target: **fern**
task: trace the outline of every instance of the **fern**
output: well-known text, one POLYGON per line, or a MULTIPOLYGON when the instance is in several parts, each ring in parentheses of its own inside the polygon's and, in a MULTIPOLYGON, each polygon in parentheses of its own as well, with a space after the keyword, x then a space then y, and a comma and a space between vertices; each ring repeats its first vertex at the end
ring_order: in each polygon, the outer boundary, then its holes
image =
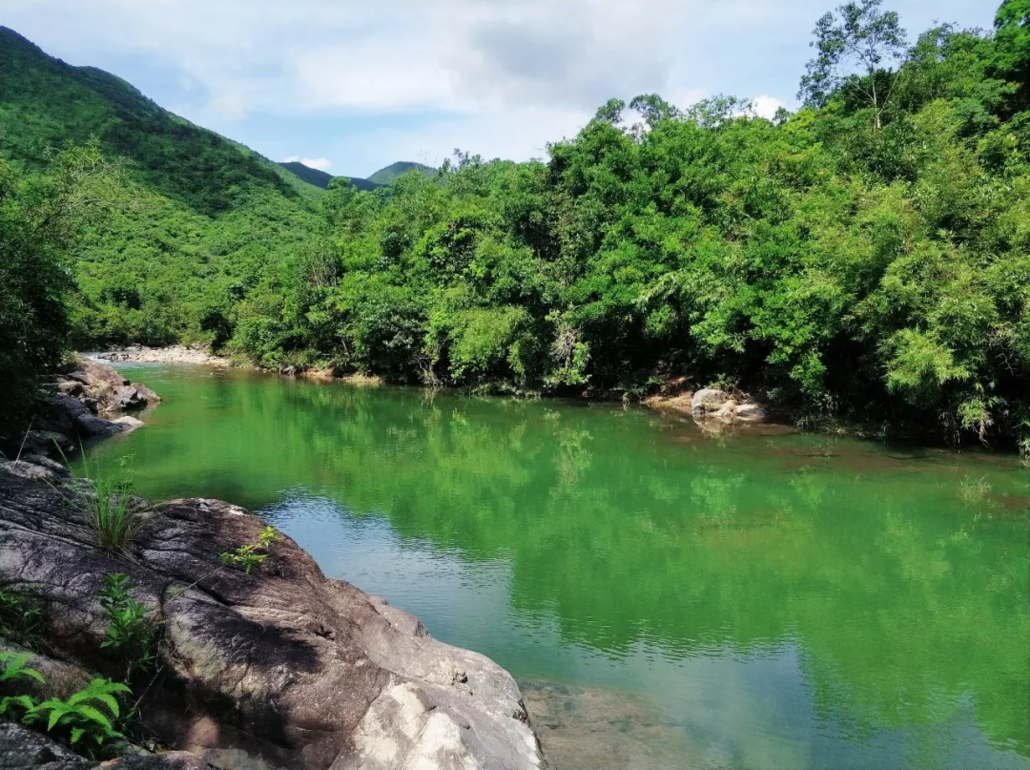
POLYGON ((44 677, 37 671, 26 666, 27 662, 33 657, 31 653, 22 653, 6 652, 0 654, 0 663, 5 664, 0 674, 0 682, 23 678, 33 679, 45 685, 44 677))
POLYGON ((27 724, 45 721, 47 732, 59 727, 68 730, 69 742, 73 745, 78 744, 84 738, 96 748, 101 748, 112 742, 124 739, 124 734, 116 727, 121 711, 116 695, 131 693, 130 688, 124 684, 105 679, 99 678, 91 681, 85 689, 73 694, 66 700, 51 698, 33 706, 22 719, 27 724))
POLYGON ((117 573, 104 575, 105 587, 97 593, 102 607, 109 615, 110 622, 101 648, 120 653, 126 660, 126 679, 131 680, 135 672, 149 670, 156 662, 154 647, 158 624, 149 618, 146 606, 131 597, 128 592, 129 588, 128 576, 117 573))

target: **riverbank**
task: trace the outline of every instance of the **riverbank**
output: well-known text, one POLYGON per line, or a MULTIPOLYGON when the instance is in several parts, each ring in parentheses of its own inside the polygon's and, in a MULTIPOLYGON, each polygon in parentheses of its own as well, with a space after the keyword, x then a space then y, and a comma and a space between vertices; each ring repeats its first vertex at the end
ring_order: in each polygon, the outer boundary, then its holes
POLYGON ((197 364, 218 367, 228 367, 237 365, 228 358, 215 355, 203 348, 178 345, 156 348, 141 346, 134 346, 106 351, 83 353, 85 357, 94 360, 115 363, 197 364))
POLYGON ((140 529, 120 550, 98 549, 90 517, 90 492, 77 483, 66 484, 47 467, 26 462, 0 464, 0 581, 6 606, 16 606, 36 619, 30 632, 13 641, 30 650, 26 665, 44 676, 45 682, 12 679, 2 694, 64 699, 98 676, 130 685, 137 715, 127 734, 156 748, 188 751, 214 767, 364 768, 368 770, 466 769, 535 770, 544 764, 517 685, 506 671, 484 656, 435 641, 416 618, 340 580, 327 579, 311 557, 294 542, 242 508, 216 500, 131 501, 140 529), (144 646, 120 649, 114 621, 102 592, 113 574, 124 575, 131 601, 139 604, 134 637, 144 646), (254 555, 247 566, 225 555, 254 555))
POLYGON ((143 383, 134 383, 106 364, 80 357, 72 362, 48 385, 50 392, 43 398, 28 430, 11 445, 1 447, 6 455, 17 458, 36 456, 54 461, 54 467, 61 467, 55 462, 63 459, 63 455, 95 440, 133 431, 144 424, 136 415, 145 408, 157 404, 161 398, 143 383))

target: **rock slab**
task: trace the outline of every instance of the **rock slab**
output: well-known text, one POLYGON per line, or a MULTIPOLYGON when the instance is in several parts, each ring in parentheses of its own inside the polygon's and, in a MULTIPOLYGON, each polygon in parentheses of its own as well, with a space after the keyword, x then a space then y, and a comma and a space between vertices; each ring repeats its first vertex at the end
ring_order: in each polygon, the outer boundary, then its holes
POLYGON ((0 466, 0 588, 35 594, 51 608, 47 640, 62 661, 117 678, 124 663, 101 650, 107 619, 95 596, 107 572, 128 574, 134 596, 161 622, 160 670, 139 712, 143 726, 166 746, 191 752, 214 766, 360 770, 529 770, 545 766, 517 685, 508 673, 484 656, 435 641, 416 618, 342 581, 325 578, 312 558, 285 535, 274 542, 265 561, 250 573, 219 564, 219 554, 256 541, 265 523, 243 509, 214 499, 175 500, 149 507, 145 525, 125 555, 98 551, 76 487, 63 485, 55 474, 40 465, 9 463, 0 466))

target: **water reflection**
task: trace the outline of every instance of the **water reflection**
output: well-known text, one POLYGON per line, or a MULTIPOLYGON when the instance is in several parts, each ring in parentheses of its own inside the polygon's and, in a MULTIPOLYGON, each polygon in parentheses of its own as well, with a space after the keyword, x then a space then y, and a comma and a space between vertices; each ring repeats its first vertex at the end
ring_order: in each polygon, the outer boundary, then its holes
POLYGON ((604 734, 610 766, 645 766, 666 752, 714 767, 1030 767, 1027 528, 1025 475, 1012 463, 961 458, 934 452, 898 452, 840 439, 771 434, 710 441, 691 428, 642 411, 600 406, 516 402, 296 383, 229 372, 188 374, 181 370, 151 370, 151 382, 166 398, 145 430, 99 452, 134 454, 142 494, 221 496, 262 510, 313 553, 328 574, 343 577, 420 615, 437 637, 489 653, 521 678, 537 680, 538 708, 552 720, 552 746, 575 746, 576 735, 604 734), (633 716, 597 720, 598 707, 612 691, 633 716))

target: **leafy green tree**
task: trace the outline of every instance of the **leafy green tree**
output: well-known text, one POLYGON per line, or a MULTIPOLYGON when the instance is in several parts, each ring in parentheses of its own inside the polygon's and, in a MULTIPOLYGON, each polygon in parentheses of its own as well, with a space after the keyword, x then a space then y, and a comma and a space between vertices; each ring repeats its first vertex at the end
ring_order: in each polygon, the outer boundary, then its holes
POLYGON ((107 195, 105 176, 113 172, 95 147, 68 150, 54 155, 48 168, 40 174, 22 175, 9 163, 0 158, 0 402, 4 403, 9 416, 0 427, 0 443, 14 442, 28 425, 44 379, 60 365, 67 348, 69 324, 66 302, 74 286, 70 273, 72 256, 86 222, 102 211, 107 195))
POLYGON ((905 32, 900 26, 898 13, 892 11, 880 12, 881 0, 861 0, 838 6, 837 15, 829 13, 820 18, 814 31, 815 39, 811 44, 818 52, 817 57, 808 63, 806 75, 802 79, 798 97, 810 105, 824 106, 833 92, 845 89, 859 93, 873 110, 876 130, 881 129, 881 115, 897 82, 898 73, 885 70, 883 65, 902 61, 906 47, 905 32))

